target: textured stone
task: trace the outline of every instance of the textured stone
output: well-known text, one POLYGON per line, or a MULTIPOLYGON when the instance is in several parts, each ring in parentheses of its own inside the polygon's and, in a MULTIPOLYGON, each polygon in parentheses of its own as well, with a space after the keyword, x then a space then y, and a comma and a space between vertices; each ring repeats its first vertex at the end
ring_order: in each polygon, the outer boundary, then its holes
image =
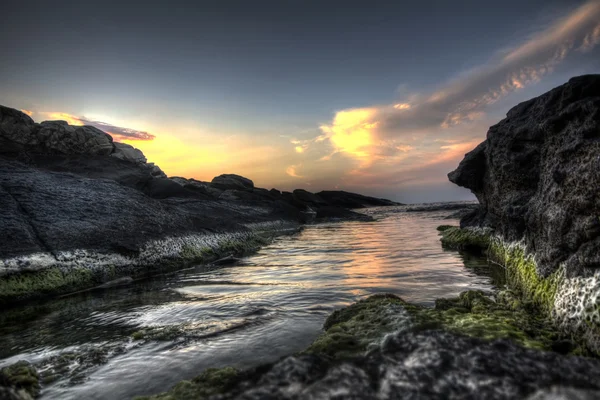
POLYGON ((128 144, 122 143, 114 143, 114 152, 110 155, 117 158, 131 162, 145 164, 147 160, 143 153, 139 150, 128 144))
POLYGON ((509 111, 506 118, 490 128, 486 140, 466 156, 457 169, 449 174, 449 179, 456 184, 471 189, 481 204, 479 213, 464 218, 461 225, 476 225, 492 227, 506 242, 524 240, 528 250, 535 253, 540 273, 545 277, 556 270, 560 263, 565 263, 568 277, 587 275, 600 267, 600 197, 597 192, 600 185, 600 74, 573 78, 567 83, 531 100, 521 103, 509 111))

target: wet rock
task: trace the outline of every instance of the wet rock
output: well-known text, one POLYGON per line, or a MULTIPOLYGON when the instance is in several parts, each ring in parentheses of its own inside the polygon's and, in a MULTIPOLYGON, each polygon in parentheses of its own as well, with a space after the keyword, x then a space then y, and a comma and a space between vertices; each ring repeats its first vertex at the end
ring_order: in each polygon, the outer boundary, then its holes
POLYGON ((600 177, 600 74, 573 78, 567 83, 531 100, 521 103, 509 111, 506 118, 490 128, 485 141, 465 157, 456 170, 449 174, 449 179, 456 184, 471 189, 481 204, 477 217, 472 217, 462 225, 475 225, 491 227, 507 241, 525 240, 528 249, 535 252, 541 275, 546 276, 556 269, 560 263, 566 263, 568 277, 584 275, 587 268, 600 268, 600 230, 594 228, 600 214, 600 198, 598 194, 600 177))
POLYGON ((29 363, 25 361, 20 361, 16 363, 0 369, 0 395, 6 395, 8 399, 28 399, 37 397, 39 395, 41 388, 39 381, 39 376, 36 369, 29 363))
POLYGON ((478 198, 480 205, 478 211, 462 218, 460 226, 472 232, 482 228, 489 231, 488 256, 495 262, 506 266, 508 283, 520 292, 525 300, 532 301, 546 315, 551 316, 555 323, 578 340, 583 340, 594 353, 600 354, 600 222, 600 198, 597 193, 600 181, 600 74, 573 78, 566 83, 538 97, 522 103, 511 109, 506 118, 490 128, 485 141, 465 156, 456 170, 447 175, 452 182, 470 189, 478 198))
MULTIPOLYGON (((277 362, 245 371, 222 371, 225 377, 234 377, 208 394, 193 381, 183 381, 170 391, 150 398, 157 399, 209 398, 216 399, 304 399, 327 398, 361 399, 368 398, 395 399, 416 398, 437 399, 454 398, 485 399, 546 398, 562 395, 594 395, 600 388, 596 377, 600 370, 600 360, 536 350, 547 345, 548 341, 536 339, 546 335, 539 320, 510 322, 511 314, 502 305, 480 292, 469 291, 456 298, 437 302, 435 310, 409 304, 394 295, 376 295, 333 313, 324 324, 325 332, 303 353, 283 358, 277 362), (559 381, 563 387, 552 388, 559 381), (517 342, 525 344, 532 348, 521 347, 517 342)), ((202 378, 206 373, 197 378, 199 382, 211 382, 202 378)))

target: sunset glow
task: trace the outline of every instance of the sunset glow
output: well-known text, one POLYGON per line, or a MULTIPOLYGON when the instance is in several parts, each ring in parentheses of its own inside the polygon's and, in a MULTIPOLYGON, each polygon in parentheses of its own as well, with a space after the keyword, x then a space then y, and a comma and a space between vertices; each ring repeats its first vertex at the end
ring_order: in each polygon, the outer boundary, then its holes
MULTIPOLYGON (((574 75, 597 72, 600 37, 600 1, 577 0, 552 7, 539 0, 520 5, 508 24, 494 22, 493 11, 483 6, 457 14, 451 7, 443 7, 450 18, 443 19, 417 4, 413 6, 430 31, 419 43, 393 39, 415 35, 415 29, 391 1, 385 14, 398 15, 399 21, 369 25, 369 29, 354 24, 353 10, 336 11, 337 18, 351 22, 339 26, 342 42, 328 27, 332 20, 315 11, 304 21, 316 35, 278 41, 272 37, 286 38, 285 27, 296 23, 293 18, 280 26, 265 18, 263 32, 224 17, 222 29, 211 25, 211 21, 181 21, 181 31, 168 32, 170 43, 178 43, 177 49, 160 42, 165 31, 150 29, 151 25, 135 26, 139 30, 149 29, 147 35, 136 37, 136 52, 115 38, 89 51, 100 51, 96 66, 87 62, 84 54, 76 54, 77 68, 64 63, 58 70, 33 68, 65 50, 60 61, 73 57, 71 45, 64 48, 58 39, 54 53, 23 38, 22 48, 33 48, 20 59, 12 60, 2 87, 4 105, 18 108, 38 122, 46 120, 63 120, 74 126, 91 125, 110 134, 115 141, 127 143, 143 151, 148 160, 160 166, 169 175, 208 180, 221 173, 235 173, 249 177, 259 186, 291 190, 300 186, 314 190, 341 188, 404 201, 426 201, 416 185, 426 183, 444 199, 455 199, 456 192, 446 195, 446 175, 464 155, 485 138, 488 127, 502 119, 510 107, 561 84, 574 75), (473 40, 471 26, 486 30, 491 23, 498 34, 473 40), (188 40, 184 30, 207 29, 199 40, 188 40), (465 34, 447 32, 449 24, 465 26, 465 34), (14 71, 30 71, 31 76, 21 80, 14 71), (28 82, 48 82, 31 91, 28 82), (58 72, 69 79, 55 81, 58 72)), ((146 9, 138 12, 149 13, 148 20, 160 25, 161 20, 146 9)), ((50 18, 45 33, 58 30, 50 18)), ((112 39, 110 29, 96 28, 112 39)), ((473 198, 465 189, 459 198, 473 198)))

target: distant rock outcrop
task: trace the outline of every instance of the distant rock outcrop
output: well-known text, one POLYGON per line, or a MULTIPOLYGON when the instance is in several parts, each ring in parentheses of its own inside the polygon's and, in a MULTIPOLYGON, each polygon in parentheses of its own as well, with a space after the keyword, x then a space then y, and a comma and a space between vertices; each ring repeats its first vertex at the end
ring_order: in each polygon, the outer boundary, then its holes
POLYGON ((240 190, 252 190, 254 187, 254 183, 249 179, 238 175, 232 174, 223 174, 212 179, 212 186, 225 190, 229 189, 240 190))
POLYGON ((348 192, 344 191, 322 191, 317 193, 317 195, 331 205, 346 208, 359 208, 381 206, 390 206, 401 205, 403 204, 384 199, 376 198, 348 192))

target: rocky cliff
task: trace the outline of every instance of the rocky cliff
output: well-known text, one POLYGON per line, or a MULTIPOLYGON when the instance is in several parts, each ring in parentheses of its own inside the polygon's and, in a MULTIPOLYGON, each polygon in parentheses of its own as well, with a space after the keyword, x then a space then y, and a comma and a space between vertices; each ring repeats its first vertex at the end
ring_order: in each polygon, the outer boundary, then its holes
POLYGON ((567 83, 531 100, 521 103, 509 111, 506 118, 489 129, 486 140, 465 156, 457 169, 449 174, 449 180, 471 190, 478 198, 481 207, 461 220, 461 227, 490 234, 489 256, 506 265, 510 279, 523 293, 552 315, 565 330, 586 336, 590 345, 599 351, 600 313, 600 188, 600 74, 573 78, 567 83))
MULTIPOLYGON (((242 253, 263 243, 266 237, 320 218, 369 219, 365 216, 337 206, 355 203, 356 194, 340 194, 333 203, 317 195, 304 191, 285 192, 256 188, 250 179, 231 174, 222 175, 208 182, 176 177, 169 178, 154 164, 148 163, 142 152, 126 144, 115 143, 109 135, 91 126, 72 126, 63 121, 47 121, 39 124, 18 110, 0 106, 0 246, 0 304, 16 300, 83 289, 125 276, 135 277, 179 267, 190 262, 207 261, 232 253, 242 253)), ((382 200, 364 197, 363 205, 394 204, 382 200)))

